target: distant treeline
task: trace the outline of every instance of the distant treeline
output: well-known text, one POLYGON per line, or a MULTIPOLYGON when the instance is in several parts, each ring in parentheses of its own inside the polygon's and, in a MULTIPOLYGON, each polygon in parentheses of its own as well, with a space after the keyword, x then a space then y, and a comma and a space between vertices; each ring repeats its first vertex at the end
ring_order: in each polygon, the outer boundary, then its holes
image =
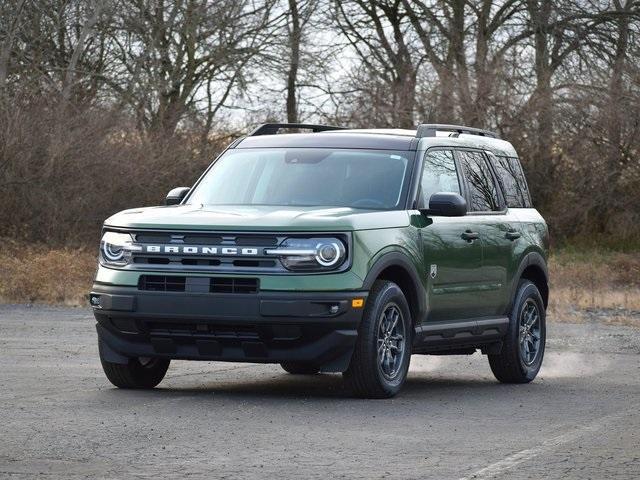
POLYGON ((96 239, 101 220, 122 208, 160 203, 169 187, 190 184, 227 142, 265 120, 324 122, 352 127, 412 127, 421 122, 456 123, 495 130, 515 145, 523 160, 536 206, 547 216, 555 240, 592 239, 640 245, 640 2, 633 0, 3 0, 0 7, 0 235, 56 244, 82 243, 96 239))

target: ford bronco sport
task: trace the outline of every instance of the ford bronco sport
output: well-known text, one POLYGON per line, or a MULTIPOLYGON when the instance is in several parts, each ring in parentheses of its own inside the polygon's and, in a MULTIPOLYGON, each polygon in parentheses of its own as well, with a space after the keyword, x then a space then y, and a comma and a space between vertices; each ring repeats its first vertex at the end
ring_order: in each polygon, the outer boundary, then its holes
POLYGON ((96 279, 89 297, 96 318, 100 357, 107 379, 121 388, 154 388, 163 378, 172 359, 278 363, 291 374, 342 372, 354 395, 377 398, 396 395, 406 379, 411 354, 465 355, 480 351, 486 354, 495 377, 502 382, 523 383, 532 381, 541 367, 545 345, 545 311, 549 296, 547 268, 548 232, 543 218, 533 207, 520 163, 514 147, 491 132, 462 126, 422 124, 415 130, 352 130, 320 125, 266 124, 233 143, 208 168, 192 188, 175 188, 166 197, 166 206, 133 209, 117 213, 104 222, 96 279), (283 129, 312 130, 308 133, 278 133, 283 129))

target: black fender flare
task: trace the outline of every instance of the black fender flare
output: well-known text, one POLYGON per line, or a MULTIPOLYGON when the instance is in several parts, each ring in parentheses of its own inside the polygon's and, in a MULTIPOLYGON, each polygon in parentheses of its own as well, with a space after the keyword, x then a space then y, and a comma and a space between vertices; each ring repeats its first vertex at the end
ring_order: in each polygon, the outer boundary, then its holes
POLYGON ((373 284, 382 272, 389 267, 399 267, 406 271, 411 280, 417 302, 417 318, 414 319, 414 324, 419 325, 426 315, 427 311, 427 305, 424 285, 416 268, 408 256, 400 252, 394 251, 382 255, 373 265, 370 269, 363 283, 363 288, 368 291, 372 288, 373 284))
POLYGON ((517 290, 519 281, 522 277, 524 270, 532 265, 538 267, 543 274, 548 286, 549 276, 547 264, 542 254, 536 251, 531 251, 524 256, 521 261, 517 271, 513 278, 510 293, 510 299, 507 313, 511 311, 517 290))

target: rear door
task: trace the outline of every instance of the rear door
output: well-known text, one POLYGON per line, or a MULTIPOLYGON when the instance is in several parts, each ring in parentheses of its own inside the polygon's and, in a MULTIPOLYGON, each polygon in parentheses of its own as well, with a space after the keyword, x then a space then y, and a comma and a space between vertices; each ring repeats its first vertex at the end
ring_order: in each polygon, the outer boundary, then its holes
POLYGON ((461 149, 456 151, 460 167, 465 179, 465 193, 469 208, 467 216, 474 232, 478 234, 482 245, 482 255, 481 280, 478 286, 481 292, 477 305, 477 316, 496 316, 504 314, 509 301, 509 280, 513 274, 514 262, 514 248, 519 236, 517 230, 518 221, 516 216, 511 213, 505 204, 505 200, 487 156, 484 152, 477 150, 461 149))
POLYGON ((520 162, 517 157, 496 156, 490 152, 486 152, 489 163, 492 167, 498 181, 506 206, 505 225, 506 231, 501 241, 506 244, 505 250, 510 254, 508 258, 502 257, 494 261, 494 267, 501 270, 495 274, 503 272, 506 276, 505 288, 503 293, 504 311, 510 306, 514 278, 520 265, 521 260, 525 254, 528 242, 523 239, 526 233, 522 218, 523 209, 531 208, 531 201, 528 188, 520 162))

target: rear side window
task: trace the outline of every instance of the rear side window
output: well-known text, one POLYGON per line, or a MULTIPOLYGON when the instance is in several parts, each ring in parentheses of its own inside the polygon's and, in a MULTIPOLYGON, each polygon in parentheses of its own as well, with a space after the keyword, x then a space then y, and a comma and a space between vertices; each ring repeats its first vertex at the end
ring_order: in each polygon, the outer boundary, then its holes
POLYGON ((426 155, 424 161, 423 171, 420 184, 422 193, 423 204, 428 205, 429 199, 434 193, 443 192, 452 192, 460 194, 460 187, 454 159, 453 152, 449 150, 429 150, 426 155))
POLYGON ((518 158, 499 156, 494 158, 493 162, 498 179, 501 184, 507 206, 511 208, 531 208, 531 202, 524 175, 520 162, 518 158))
POLYGON ((484 155, 480 152, 468 151, 458 151, 461 166, 468 185, 469 193, 469 211, 497 211, 501 209, 496 185, 484 155))

